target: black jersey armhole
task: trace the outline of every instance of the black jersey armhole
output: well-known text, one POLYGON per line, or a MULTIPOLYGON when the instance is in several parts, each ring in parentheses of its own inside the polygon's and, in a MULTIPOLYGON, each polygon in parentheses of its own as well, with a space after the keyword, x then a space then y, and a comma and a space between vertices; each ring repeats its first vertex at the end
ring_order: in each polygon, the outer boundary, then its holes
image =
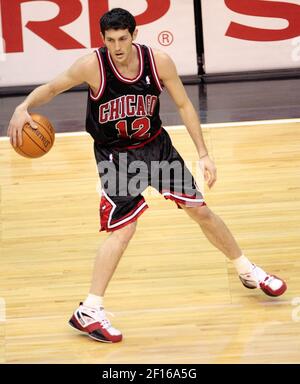
POLYGON ((94 93, 91 88, 89 88, 90 92, 90 96, 93 101, 96 101, 100 99, 104 92, 104 91, 106 84, 106 76, 105 69, 103 61, 102 56, 100 49, 96 49, 98 50, 95 50, 97 57, 99 68, 100 78, 100 82, 98 90, 96 95, 94 95, 94 93))
POLYGON ((150 64, 151 71, 153 78, 154 78, 157 89, 161 92, 163 91, 163 85, 159 78, 158 72, 157 69, 155 62, 154 56, 151 48, 149 47, 147 47, 148 53, 150 64))

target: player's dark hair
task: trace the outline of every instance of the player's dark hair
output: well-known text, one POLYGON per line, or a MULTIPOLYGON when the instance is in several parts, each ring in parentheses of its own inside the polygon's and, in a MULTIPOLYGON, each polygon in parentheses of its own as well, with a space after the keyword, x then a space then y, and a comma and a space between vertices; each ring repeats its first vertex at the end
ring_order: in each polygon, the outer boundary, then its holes
POLYGON ((128 29, 129 32, 132 36, 136 26, 136 22, 134 17, 131 13, 124 9, 120 8, 113 8, 102 16, 100 20, 100 26, 102 34, 105 35, 105 31, 112 29, 116 30, 121 29, 128 29))

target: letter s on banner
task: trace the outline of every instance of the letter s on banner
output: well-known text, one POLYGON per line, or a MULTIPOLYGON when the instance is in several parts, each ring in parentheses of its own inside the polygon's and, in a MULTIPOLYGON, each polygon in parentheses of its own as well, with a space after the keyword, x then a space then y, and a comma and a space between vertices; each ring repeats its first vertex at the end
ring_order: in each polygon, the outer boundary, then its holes
POLYGON ((281 30, 275 29, 275 30, 252 27, 233 22, 232 21, 226 33, 226 36, 242 40, 259 41, 277 41, 289 39, 296 37, 300 35, 300 5, 283 2, 279 2, 267 0, 225 0, 226 6, 231 10, 238 13, 253 16, 286 19, 290 25, 286 28, 281 30))
MULTIPOLYGON (((26 24, 26 27, 57 49, 70 49, 83 48, 85 47, 59 27, 69 24, 78 18, 82 11, 82 5, 80 0, 70 0, 66 1, 62 0, 52 0, 50 1, 57 4, 59 8, 59 13, 54 19, 43 21, 31 21, 26 24)), ((3 37, 6 42, 6 53, 19 52, 23 52, 23 39, 22 28, 21 3, 32 2, 32 0, 1 0, 1 9, 2 21, 3 37)))
MULTIPOLYGON (((109 10, 109 0, 89 0, 89 10, 91 42, 91 47, 98 47, 104 44, 100 36, 99 20, 102 15, 109 10)), ((159 19, 165 15, 168 11, 170 7, 170 0, 162 0, 158 2, 157 0, 147 0, 147 9, 143 13, 139 15, 135 15, 136 19, 137 25, 142 25, 147 24, 159 19)))

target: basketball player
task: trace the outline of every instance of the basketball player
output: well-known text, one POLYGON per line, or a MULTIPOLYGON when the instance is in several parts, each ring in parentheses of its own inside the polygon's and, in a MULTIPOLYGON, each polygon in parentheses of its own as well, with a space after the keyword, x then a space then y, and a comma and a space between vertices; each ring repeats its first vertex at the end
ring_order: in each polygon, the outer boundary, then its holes
POLYGON ((183 122, 191 137, 204 167, 204 175, 209 188, 213 186, 216 180, 216 168, 210 157, 203 139, 199 119, 179 78, 173 61, 168 55, 145 46, 134 43, 137 33, 135 18, 127 11, 120 8, 114 8, 102 16, 100 22, 101 34, 105 47, 83 57, 76 61, 67 71, 48 83, 37 88, 16 108, 9 125, 8 134, 14 147, 22 142, 22 127, 26 121, 34 128, 35 124, 28 113, 29 109, 46 103, 62 92, 84 82, 89 85, 86 125, 86 129, 94 139, 94 150, 102 185, 102 196, 100 205, 101 229, 110 232, 110 236, 104 241, 98 252, 95 262, 90 292, 85 300, 75 311, 69 322, 72 326, 98 341, 107 342, 117 342, 122 340, 122 332, 113 328, 104 311, 103 296, 121 257, 128 245, 136 230, 138 217, 145 211, 147 205, 141 193, 130 193, 126 189, 130 182, 138 173, 139 169, 129 171, 130 165, 137 161, 145 165, 142 172, 143 190, 150 184, 154 185, 165 198, 172 200, 196 222, 210 242, 231 260, 243 285, 249 289, 260 288, 266 295, 277 296, 283 294, 286 289, 286 283, 279 278, 269 274, 254 264, 244 255, 224 222, 208 208, 190 173, 185 166, 183 159, 172 145, 169 135, 162 127, 159 112, 159 96, 163 88, 167 90, 177 107, 183 122), (117 190, 103 180, 112 169, 115 173, 117 182, 117 190), (174 172, 164 179, 164 167, 175 166, 174 172), (159 161, 163 167, 160 172, 150 164, 159 161), (100 165, 106 163, 106 168, 100 165))

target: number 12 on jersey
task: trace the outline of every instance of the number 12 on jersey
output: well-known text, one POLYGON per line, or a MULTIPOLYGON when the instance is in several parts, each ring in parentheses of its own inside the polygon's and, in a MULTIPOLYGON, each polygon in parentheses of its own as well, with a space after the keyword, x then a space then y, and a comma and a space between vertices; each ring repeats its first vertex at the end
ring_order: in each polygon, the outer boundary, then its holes
POLYGON ((115 126, 118 131, 119 135, 120 138, 127 139, 146 139, 150 137, 150 133, 147 132, 151 129, 150 123, 150 119, 147 117, 142 117, 134 120, 129 128, 129 132, 128 129, 128 122, 125 120, 119 120, 115 126))

